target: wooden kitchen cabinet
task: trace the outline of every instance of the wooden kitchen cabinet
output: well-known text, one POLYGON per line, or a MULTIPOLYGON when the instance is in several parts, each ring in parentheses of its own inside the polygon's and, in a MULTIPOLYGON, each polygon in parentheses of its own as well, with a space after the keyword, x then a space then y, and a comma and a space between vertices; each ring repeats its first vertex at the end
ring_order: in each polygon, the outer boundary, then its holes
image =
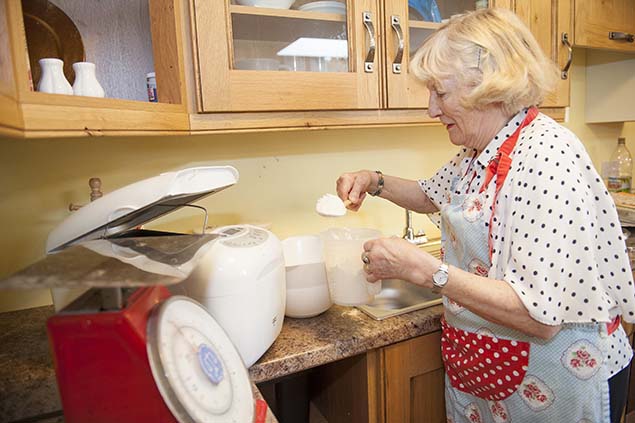
POLYGON ((384 348, 385 366, 385 422, 424 422, 436 423, 446 422, 444 387, 444 369, 441 357, 440 332, 436 332, 392 345, 384 348))
MULTIPOLYGON (((154 69, 136 66, 134 57, 106 75, 98 64, 98 79, 109 78, 117 83, 117 75, 134 75, 145 85, 145 73, 155 70, 159 103, 121 97, 104 99, 39 93, 30 88, 29 71, 39 65, 30 62, 26 49, 24 11, 20 0, 9 0, 0 4, 0 133, 23 137, 170 134, 192 134, 254 130, 277 130, 321 127, 342 128, 431 123, 437 121, 427 116, 428 92, 410 71, 409 61, 419 46, 441 23, 437 21, 476 7, 475 0, 437 0, 440 16, 424 16, 408 4, 408 0, 339 0, 339 9, 315 10, 312 0, 296 0, 292 9, 274 9, 241 5, 235 0, 112 0, 77 2, 70 0, 58 0, 54 3, 89 10, 110 6, 113 15, 92 17, 99 22, 118 22, 139 13, 126 12, 131 4, 147 4, 147 30, 129 26, 100 31, 84 23, 85 29, 96 41, 86 46, 86 59, 91 62, 94 49, 106 48, 123 35, 135 39, 146 34, 154 69)), ((489 6, 512 8, 527 21, 547 52, 563 66, 567 55, 559 39, 570 19, 569 0, 489 0, 489 6)), ((544 111, 556 118, 562 118, 568 101, 568 80, 563 80, 554 95, 547 100, 544 111)), ((119 43, 117 48, 125 54, 127 45, 119 43)), ((39 3, 45 0, 22 0, 39 3)))
POLYGON ((541 47, 548 57, 556 63, 561 70, 558 84, 555 90, 545 100, 541 106, 561 108, 569 106, 570 90, 570 81, 568 73, 564 71, 570 65, 571 55, 571 4, 569 0, 524 0, 522 1, 514 1, 511 9, 522 19, 532 32, 541 47), (565 36, 567 41, 562 41, 565 36))
POLYGON ((199 112, 238 112, 260 111, 425 109, 428 103, 427 90, 410 71, 409 61, 426 38, 441 25, 440 20, 476 7, 475 0, 439 0, 439 15, 425 16, 409 5, 407 0, 342 0, 340 13, 303 10, 314 2, 307 0, 296 0, 291 9, 275 9, 242 6, 235 0, 226 0, 224 5, 203 0, 192 0, 193 30, 192 34, 196 60, 195 69, 199 112), (301 43, 309 37, 314 43, 301 43))
POLYGON ((109 98, 96 98, 35 92, 31 79, 32 71, 39 70, 37 60, 32 63, 29 59, 27 37, 33 36, 24 29, 36 27, 50 32, 46 40, 56 40, 57 45, 46 51, 50 56, 82 58, 81 52, 68 55, 68 24, 61 24, 47 2, 40 0, 7 0, 0 3, 0 133, 24 137, 89 136, 108 134, 131 135, 188 133, 189 123, 185 99, 181 28, 182 10, 178 0, 95 1, 76 2, 69 0, 59 0, 54 3, 68 16, 71 8, 82 15, 82 19, 70 19, 79 28, 84 48, 83 59, 97 64, 97 75, 109 98), (145 75, 153 70, 156 74, 159 103, 148 103, 145 88, 145 75), (126 98, 133 84, 126 83, 130 77, 139 88, 136 99, 126 98), (144 65, 135 53, 144 48, 148 58, 144 65), (115 59, 94 60, 110 49, 115 59), (141 9, 146 14, 140 16, 141 9))
POLYGON ((635 3, 631 0, 574 0, 574 44, 581 47, 605 49, 626 52, 635 52, 635 3))
MULTIPOLYGON (((409 62, 417 49, 431 33, 441 25, 440 20, 476 7, 474 0, 438 0, 440 16, 424 16, 408 5, 408 0, 341 0, 341 10, 324 12, 305 9, 311 6, 311 0, 297 0, 290 9, 274 9, 243 6, 232 0, 221 2, 191 0, 191 33, 194 52, 194 79, 196 107, 191 117, 192 132, 240 129, 258 129, 325 126, 368 126, 386 124, 417 124, 435 121, 427 117, 428 91, 410 71, 409 62), (301 44, 310 38, 314 44, 301 44)), ((570 33, 570 4, 564 0, 533 0, 526 2, 507 0, 490 0, 489 6, 506 7, 516 11, 528 23, 547 53, 564 68, 568 52, 560 40, 562 32, 570 33)), ((557 90, 544 105, 552 116, 561 118, 569 96, 568 79, 563 79, 557 90)))
MULTIPOLYGON (((425 39, 443 24, 434 16, 425 16, 414 8, 409 6, 409 2, 402 0, 386 0, 382 20, 382 28, 385 40, 385 48, 384 63, 382 67, 385 77, 385 83, 382 87, 382 107, 389 109, 423 109, 428 107, 429 93, 425 86, 419 82, 411 70, 410 61, 425 39)), ((438 0, 439 17, 443 20, 448 19, 452 16, 471 10, 475 10, 476 2, 472 0, 438 0)), ((492 6, 497 6, 498 0, 489 1, 492 6)))
POLYGON ((370 351, 363 355, 357 356, 324 366, 315 370, 311 377, 311 396, 314 404, 329 423, 348 422, 445 422, 444 373, 440 343, 441 331, 432 333, 370 351))
MULTIPOLYGON (((396 30, 391 31, 391 22, 395 17, 408 16, 408 29, 405 33, 405 57, 411 57, 429 34, 433 32, 441 24, 422 21, 408 14, 413 11, 404 2, 393 0, 386 3, 384 25, 386 36, 387 63, 385 68, 387 84, 385 96, 388 108, 426 108, 428 104, 428 92, 409 71, 409 60, 405 60, 400 73, 395 73, 392 68, 390 58, 395 57, 399 38, 396 30)), ((513 10, 528 26, 544 51, 561 69, 565 69, 570 58, 570 50, 562 40, 564 34, 571 35, 571 6, 569 0, 495 0, 489 2, 492 7, 500 7, 513 10)), ((545 101, 541 106, 548 108, 562 108, 569 105, 569 75, 561 72, 561 78, 555 91, 545 101)), ((445 18, 465 10, 474 9, 474 1, 438 2, 445 18)))
POLYGON ((212 2, 205 0, 193 0, 193 38, 197 52, 195 70, 199 93, 199 112, 222 112, 348 109, 376 109, 380 106, 378 89, 380 70, 377 63, 380 53, 378 19, 379 8, 375 0, 350 1, 339 8, 318 8, 314 10, 302 10, 305 5, 312 6, 308 2, 300 0, 294 4, 294 9, 277 9, 244 6, 235 1, 212 2))

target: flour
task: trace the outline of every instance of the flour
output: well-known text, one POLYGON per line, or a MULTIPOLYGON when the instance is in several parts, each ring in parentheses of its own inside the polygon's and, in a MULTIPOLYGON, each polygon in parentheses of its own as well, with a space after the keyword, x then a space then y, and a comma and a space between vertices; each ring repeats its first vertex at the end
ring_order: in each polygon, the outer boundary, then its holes
POLYGON ((341 199, 337 196, 332 194, 325 194, 317 200, 316 207, 316 212, 322 216, 333 217, 338 217, 346 215, 346 208, 344 204, 341 199))

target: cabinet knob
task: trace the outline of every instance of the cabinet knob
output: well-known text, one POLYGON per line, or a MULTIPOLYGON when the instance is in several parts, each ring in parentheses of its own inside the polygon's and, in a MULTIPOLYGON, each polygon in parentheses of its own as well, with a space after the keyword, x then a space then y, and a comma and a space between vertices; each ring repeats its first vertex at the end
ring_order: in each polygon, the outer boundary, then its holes
MULTIPOLYGON (((90 199, 91 202, 103 196, 103 194, 101 191, 101 178, 89 178, 89 187, 91 188, 90 199)), ((69 211, 75 211, 80 209, 83 205, 71 203, 69 206, 69 211)))

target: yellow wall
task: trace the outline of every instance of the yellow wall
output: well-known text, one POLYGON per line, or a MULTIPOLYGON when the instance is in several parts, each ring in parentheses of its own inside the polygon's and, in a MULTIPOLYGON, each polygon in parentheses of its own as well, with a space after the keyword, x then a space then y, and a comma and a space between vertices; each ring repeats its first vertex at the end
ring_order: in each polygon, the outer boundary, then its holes
MULTIPOLYGON (((199 202, 209 209, 211 224, 218 225, 243 222, 270 223, 272 231, 282 239, 291 235, 315 233, 332 226, 358 226, 379 228, 386 234, 401 234, 404 226, 403 211, 381 200, 370 198, 361 212, 337 219, 319 217, 314 210, 315 202, 323 193, 334 192, 334 181, 341 172, 363 168, 380 169, 386 173, 411 178, 430 176, 456 149, 449 144, 444 128, 438 126, 409 128, 336 130, 230 135, 215 135, 175 138, 99 138, 36 140, 0 139, 0 219, 2 223, 0 279, 43 257, 47 234, 68 214, 67 207, 70 202, 82 203, 88 200, 88 178, 95 176, 102 178, 104 192, 165 171, 199 163, 236 166, 240 173, 240 181, 236 186, 199 202)), ((584 50, 576 53, 572 74, 572 102, 569 126, 584 142, 597 166, 609 157, 619 135, 626 136, 631 150, 635 152, 635 124, 584 125, 584 50)), ((0 311, 4 311, 50 304, 49 291, 0 292, 0 311)), ((181 211, 176 216, 164 219, 159 226, 165 229, 189 231, 203 222, 196 211, 181 211)), ((431 235, 438 235, 436 228, 423 216, 415 216, 415 228, 423 228, 431 235)))

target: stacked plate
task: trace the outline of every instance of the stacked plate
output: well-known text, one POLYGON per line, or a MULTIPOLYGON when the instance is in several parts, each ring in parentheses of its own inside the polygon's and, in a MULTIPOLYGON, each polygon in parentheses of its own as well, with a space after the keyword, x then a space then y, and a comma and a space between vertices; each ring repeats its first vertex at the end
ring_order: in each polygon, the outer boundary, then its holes
POLYGON ((260 7, 282 9, 289 9, 294 2, 294 0, 236 0, 237 3, 241 5, 255 7, 260 7))
POLYGON ((314 2, 307 3, 297 8, 298 10, 305 11, 325 13, 341 14, 344 15, 346 14, 346 4, 336 1, 316 1, 314 2))

